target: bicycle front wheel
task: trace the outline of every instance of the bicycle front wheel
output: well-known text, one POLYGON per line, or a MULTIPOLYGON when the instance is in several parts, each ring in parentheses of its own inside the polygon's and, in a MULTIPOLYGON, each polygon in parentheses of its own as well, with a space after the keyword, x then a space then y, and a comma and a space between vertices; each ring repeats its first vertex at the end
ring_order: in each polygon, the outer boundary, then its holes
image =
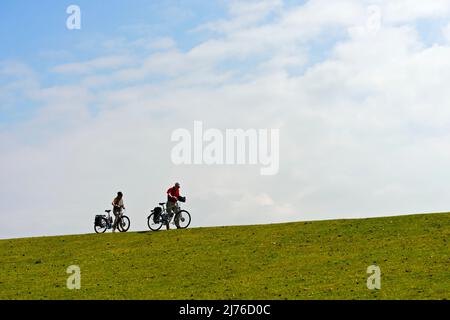
POLYGON ((161 215, 155 219, 155 215, 153 212, 148 218, 147 224, 151 231, 157 231, 161 229, 163 225, 161 215))
POLYGON ((129 230, 130 226, 130 219, 126 216, 122 216, 119 222, 118 223, 118 230, 121 232, 127 232, 129 230))
POLYGON ((191 217, 188 211, 184 210, 180 210, 176 215, 174 220, 175 224, 178 229, 185 229, 190 225, 191 221, 191 217))

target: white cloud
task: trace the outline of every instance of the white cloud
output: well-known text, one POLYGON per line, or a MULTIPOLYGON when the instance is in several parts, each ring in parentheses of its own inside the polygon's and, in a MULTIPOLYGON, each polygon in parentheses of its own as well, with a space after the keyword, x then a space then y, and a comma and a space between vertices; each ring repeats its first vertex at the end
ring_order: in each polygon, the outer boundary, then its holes
POLYGON ((18 92, 24 93, 28 96, 35 90, 38 88, 39 84, 37 76, 35 72, 28 66, 22 63, 14 61, 9 61, 0 63, 0 95, 5 96, 14 94, 18 92))
POLYGON ((382 7, 384 18, 387 22, 394 23, 401 23, 410 22, 419 19, 428 18, 445 17, 449 15, 450 11, 450 2, 447 0, 436 0, 428 2, 417 0, 399 0, 395 1, 378 1, 382 7))
POLYGON ((132 58, 125 56, 107 56, 84 62, 63 64, 64 65, 58 65, 51 70, 58 73, 81 74, 90 73, 97 71, 105 70, 105 69, 109 70, 121 67, 128 65, 132 62, 132 58))
POLYGON ((229 7, 230 19, 225 19, 220 21, 210 22, 196 28, 195 31, 203 31, 207 30, 219 33, 229 34, 229 33, 244 29, 256 25, 272 14, 276 13, 280 13, 283 3, 281 0, 234 0, 229 2, 229 7))

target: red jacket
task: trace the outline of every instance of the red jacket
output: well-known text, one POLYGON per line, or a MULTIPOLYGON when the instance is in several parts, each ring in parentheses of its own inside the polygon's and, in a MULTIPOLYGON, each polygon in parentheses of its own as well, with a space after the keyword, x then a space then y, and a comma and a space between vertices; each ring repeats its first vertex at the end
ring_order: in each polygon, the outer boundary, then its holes
POLYGON ((179 192, 179 188, 173 187, 172 187, 167 190, 168 197, 168 201, 173 202, 171 203, 176 203, 178 199, 179 195, 180 196, 179 192))

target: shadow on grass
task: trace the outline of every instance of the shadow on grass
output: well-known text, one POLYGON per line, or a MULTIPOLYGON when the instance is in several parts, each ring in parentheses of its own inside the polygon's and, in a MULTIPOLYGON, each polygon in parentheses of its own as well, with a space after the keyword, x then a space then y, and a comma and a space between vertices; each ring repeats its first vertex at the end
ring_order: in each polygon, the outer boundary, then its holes
POLYGON ((146 234, 150 235, 155 233, 155 231, 151 231, 149 230, 147 231, 138 231, 135 233, 140 234, 146 234))

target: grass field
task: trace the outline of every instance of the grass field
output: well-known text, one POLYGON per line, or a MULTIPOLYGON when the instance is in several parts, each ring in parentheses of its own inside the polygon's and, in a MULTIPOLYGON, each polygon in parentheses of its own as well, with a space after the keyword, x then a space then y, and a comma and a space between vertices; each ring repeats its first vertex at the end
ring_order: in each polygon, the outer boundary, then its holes
POLYGON ((450 213, 369 219, 307 222, 252 226, 208 228, 120 234, 86 235, 0 240, 0 299, 450 299, 450 213), (81 290, 69 290, 66 286, 67 277, 66 268, 71 265, 79 265, 81 270, 81 290), (381 290, 367 289, 367 267, 375 263, 381 268, 381 290))

